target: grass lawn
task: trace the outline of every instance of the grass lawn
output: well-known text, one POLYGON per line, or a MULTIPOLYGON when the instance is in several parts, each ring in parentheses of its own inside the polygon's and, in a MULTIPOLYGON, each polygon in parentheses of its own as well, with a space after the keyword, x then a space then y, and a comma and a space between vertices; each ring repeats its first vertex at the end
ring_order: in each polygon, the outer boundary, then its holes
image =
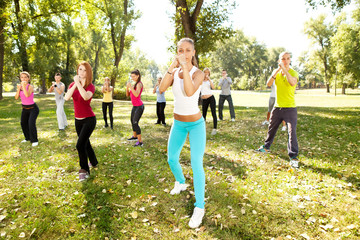
MULTIPOLYGON (((144 148, 135 148, 125 139, 131 136, 130 114, 131 103, 118 101, 114 103, 114 130, 105 129, 102 117, 100 100, 93 100, 92 105, 97 117, 97 126, 90 139, 99 161, 99 167, 91 171, 91 178, 80 184, 77 179, 79 170, 72 102, 65 103, 69 126, 65 132, 58 132, 54 96, 35 96, 40 109, 40 114, 37 121, 39 146, 34 148, 28 143, 20 143, 23 139, 20 123, 21 105, 11 97, 5 97, 0 103, 0 137, 2 141, 0 149, 0 239, 279 239, 360 239, 360 97, 357 93, 346 96, 337 96, 297 91, 298 115, 298 136, 301 166, 299 170, 294 171, 289 167, 286 147, 287 133, 278 132, 270 154, 264 155, 252 151, 263 143, 268 128, 260 125, 266 116, 268 93, 256 93, 234 92, 233 97, 236 104, 236 122, 230 122, 228 109, 223 110, 225 121, 219 122, 217 135, 211 137, 212 121, 210 110, 207 121, 207 144, 204 160, 206 179, 206 212, 202 227, 196 230, 189 229, 187 225, 194 205, 193 186, 179 195, 171 196, 168 192, 172 189, 174 180, 167 163, 167 140, 170 128, 156 125, 155 102, 146 102, 145 111, 140 123, 143 132, 144 148)), ((187 141, 181 155, 181 162, 188 183, 192 182, 189 145, 187 141)), ((167 123, 171 126, 173 106, 169 103, 166 108, 167 123)), ((153 95, 149 95, 148 100, 153 99, 153 95)))

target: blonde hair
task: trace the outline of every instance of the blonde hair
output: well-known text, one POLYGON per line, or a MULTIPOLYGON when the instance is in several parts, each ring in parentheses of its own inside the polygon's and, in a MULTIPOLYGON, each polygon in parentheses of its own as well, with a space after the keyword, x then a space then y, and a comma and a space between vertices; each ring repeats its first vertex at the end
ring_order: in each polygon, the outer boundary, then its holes
POLYGON ((211 72, 209 68, 207 68, 207 67, 203 69, 204 74, 206 72, 204 71, 209 71, 209 77, 211 73, 211 72))
POLYGON ((281 52, 279 55, 279 60, 281 60, 281 59, 285 54, 289 54, 291 58, 291 53, 288 51, 283 51, 285 52, 281 52))
MULTIPOLYGON (((182 43, 186 42, 191 44, 194 50, 195 50, 195 45, 194 41, 190 38, 183 38, 179 40, 177 44, 177 48, 179 48, 182 43)), ((194 66, 198 67, 198 64, 196 60, 195 56, 192 56, 191 62, 194 66)))
MULTIPOLYGON (((30 76, 29 72, 25 71, 21 72, 19 76, 20 78, 21 76, 23 74, 27 76, 29 80, 28 82, 30 83, 30 76)), ((21 78, 20 79, 21 82, 21 78)))

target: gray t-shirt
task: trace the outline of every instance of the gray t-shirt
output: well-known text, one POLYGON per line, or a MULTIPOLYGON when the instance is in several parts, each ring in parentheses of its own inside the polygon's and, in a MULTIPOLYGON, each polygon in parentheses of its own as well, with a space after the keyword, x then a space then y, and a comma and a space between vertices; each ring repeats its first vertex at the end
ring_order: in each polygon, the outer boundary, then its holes
POLYGON ((221 87, 221 91, 220 95, 231 95, 230 88, 231 83, 232 85, 232 79, 230 77, 226 77, 226 79, 221 78, 219 82, 219 86, 221 87))
MULTIPOLYGON (((63 94, 59 94, 54 86, 55 98, 57 100, 63 100, 64 94, 64 92, 61 93, 63 94)), ((61 81, 59 84, 56 84, 59 89, 64 85, 61 81)))

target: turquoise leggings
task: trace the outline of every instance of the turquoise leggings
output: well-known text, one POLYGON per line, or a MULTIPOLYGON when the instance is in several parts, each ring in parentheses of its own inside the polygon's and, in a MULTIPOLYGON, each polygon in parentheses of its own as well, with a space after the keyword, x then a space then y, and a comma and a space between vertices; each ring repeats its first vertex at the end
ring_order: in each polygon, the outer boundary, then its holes
POLYGON ((195 196, 196 201, 195 206, 203 209, 205 204, 204 200, 205 190, 205 175, 203 167, 203 156, 205 151, 206 139, 206 133, 205 122, 202 116, 201 119, 194 122, 182 122, 174 119, 174 122, 172 126, 168 142, 168 162, 176 180, 183 185, 185 182, 185 178, 181 166, 179 162, 180 153, 186 140, 188 133, 189 135, 190 148, 191 156, 191 164, 193 173, 193 177, 195 196))

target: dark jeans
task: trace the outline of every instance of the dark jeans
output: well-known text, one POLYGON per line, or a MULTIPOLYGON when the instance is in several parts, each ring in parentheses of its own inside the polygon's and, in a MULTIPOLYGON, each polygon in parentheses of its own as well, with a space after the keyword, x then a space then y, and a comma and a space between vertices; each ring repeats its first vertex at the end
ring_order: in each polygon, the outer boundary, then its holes
POLYGON ((139 121, 143 113, 144 109, 144 105, 140 105, 142 106, 133 106, 131 113, 131 122, 133 131, 137 133, 135 134, 141 134, 141 130, 138 124, 139 121))
POLYGON ((78 140, 76 146, 79 155, 80 167, 90 173, 89 165, 88 164, 88 159, 92 165, 95 166, 98 164, 97 157, 96 159, 95 153, 90 143, 90 139, 89 139, 96 125, 96 118, 95 116, 93 117, 89 117, 81 120, 75 119, 75 126, 78 137, 78 140))
POLYGON ((107 118, 107 107, 109 107, 109 111, 110 123, 111 128, 113 128, 113 102, 105 103, 107 102, 102 102, 102 106, 103 116, 105 123, 105 127, 108 127, 107 118))
POLYGON ((227 100, 228 101, 230 113, 231 119, 235 119, 235 115, 234 108, 231 95, 220 95, 219 100, 219 119, 222 120, 223 120, 223 116, 222 111, 223 113, 223 108, 225 100, 227 100))
POLYGON ((26 141, 30 140, 33 144, 33 142, 38 142, 37 134, 36 121, 37 118, 39 114, 39 109, 36 103, 32 104, 34 105, 22 105, 23 109, 22 108, 21 121, 21 125, 24 136, 26 141))
POLYGON ((214 96, 212 94, 212 96, 206 99, 202 99, 202 107, 203 117, 206 121, 206 117, 209 104, 210 106, 213 119, 214 130, 215 129, 217 129, 217 124, 216 107, 216 101, 214 96))
POLYGON ((160 123, 165 124, 165 117, 164 110, 166 106, 166 102, 157 102, 156 109, 158 120, 157 118, 157 123, 160 123))
POLYGON ((298 153, 298 145, 296 133, 297 119, 297 109, 295 108, 274 108, 271 113, 270 120, 267 137, 265 141, 265 145, 263 146, 267 149, 270 149, 271 144, 272 144, 279 126, 283 120, 286 122, 288 129, 288 146, 287 144, 289 158, 290 157, 291 158, 297 157, 298 153))

